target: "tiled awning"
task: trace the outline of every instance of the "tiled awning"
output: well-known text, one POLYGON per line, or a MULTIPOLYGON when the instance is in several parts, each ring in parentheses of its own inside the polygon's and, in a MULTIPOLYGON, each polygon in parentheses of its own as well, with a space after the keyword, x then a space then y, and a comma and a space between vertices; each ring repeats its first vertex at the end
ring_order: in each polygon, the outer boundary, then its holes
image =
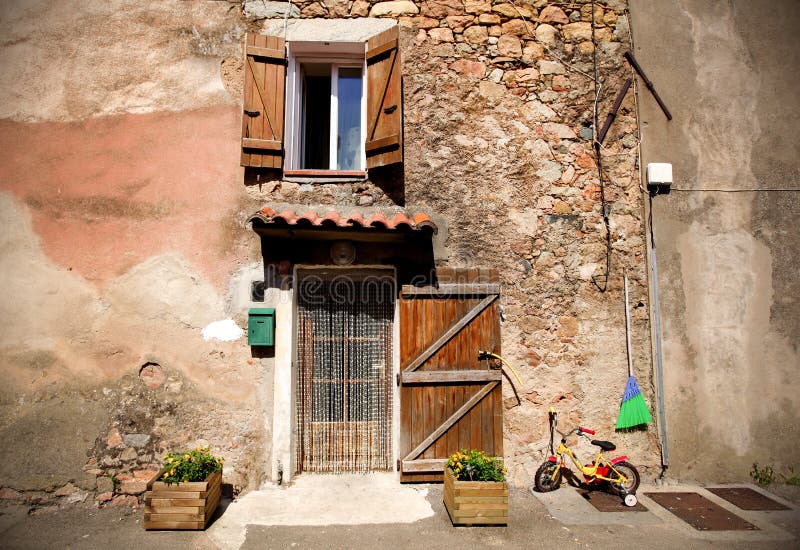
POLYGON ((317 211, 311 210, 298 212, 293 209, 281 209, 277 211, 268 206, 258 211, 247 220, 253 224, 253 228, 270 228, 279 229, 283 228, 306 229, 343 229, 388 232, 409 232, 424 231, 435 235, 439 229, 429 215, 423 212, 411 213, 404 211, 377 211, 365 214, 357 211, 352 212, 346 215, 336 210, 330 210, 324 215, 319 215, 317 211))

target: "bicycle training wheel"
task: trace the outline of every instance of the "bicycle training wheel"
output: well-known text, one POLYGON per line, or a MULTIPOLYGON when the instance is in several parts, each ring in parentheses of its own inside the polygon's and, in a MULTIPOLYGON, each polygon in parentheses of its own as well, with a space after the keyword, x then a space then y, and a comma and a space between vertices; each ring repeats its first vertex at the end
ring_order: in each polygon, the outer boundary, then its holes
MULTIPOLYGON (((617 495, 634 494, 638 488, 640 483, 640 477, 638 472, 634 466, 627 462, 621 462, 614 465, 614 468, 620 473, 627 478, 627 482, 623 483, 609 482, 609 487, 612 492, 617 495)), ((613 474, 612 470, 609 474, 613 474)))
POLYGON ((540 492, 549 492, 557 489, 560 485, 562 477, 562 473, 560 469, 556 472, 558 464, 553 462, 547 461, 538 468, 535 475, 535 483, 536 489, 540 492))

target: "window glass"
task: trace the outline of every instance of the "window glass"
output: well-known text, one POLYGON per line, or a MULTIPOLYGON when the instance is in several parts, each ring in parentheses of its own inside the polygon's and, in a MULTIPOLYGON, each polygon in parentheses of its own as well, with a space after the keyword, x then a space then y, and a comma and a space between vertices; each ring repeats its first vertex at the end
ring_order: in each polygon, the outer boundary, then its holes
POLYGON ((337 92, 338 100, 337 166, 338 170, 356 170, 361 168, 360 158, 362 137, 361 132, 362 75, 362 68, 339 67, 338 72, 337 92))
POLYGON ((330 162, 329 158, 330 150, 330 128, 331 66, 327 64, 303 64, 304 77, 303 96, 303 123, 304 131, 302 135, 302 169, 328 169, 330 162))

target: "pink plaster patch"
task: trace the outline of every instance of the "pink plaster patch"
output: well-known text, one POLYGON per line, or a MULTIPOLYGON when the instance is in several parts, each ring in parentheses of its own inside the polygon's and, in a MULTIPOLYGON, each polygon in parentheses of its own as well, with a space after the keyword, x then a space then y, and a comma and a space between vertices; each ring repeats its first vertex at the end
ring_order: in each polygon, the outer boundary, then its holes
POLYGON ((28 205, 45 253, 57 264, 76 271, 99 287, 152 256, 177 252, 188 258, 212 283, 221 288, 232 266, 234 254, 226 228, 243 193, 241 171, 239 164, 239 113, 235 107, 217 107, 176 113, 130 114, 69 123, 22 123, 0 120, 0 190, 11 192, 28 205))

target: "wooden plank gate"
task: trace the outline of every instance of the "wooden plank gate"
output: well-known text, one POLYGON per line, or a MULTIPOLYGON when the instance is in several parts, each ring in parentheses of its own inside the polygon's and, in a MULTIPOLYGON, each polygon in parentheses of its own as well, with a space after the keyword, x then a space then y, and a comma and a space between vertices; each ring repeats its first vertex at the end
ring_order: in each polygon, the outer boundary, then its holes
POLYGON ((400 469, 402 482, 441 481, 446 457, 460 449, 481 449, 495 456, 502 456, 502 373, 477 360, 479 349, 500 353, 500 333, 498 303, 500 286, 495 271, 473 269, 454 271, 438 270, 438 287, 403 286, 399 302, 401 370, 400 375, 400 469))

